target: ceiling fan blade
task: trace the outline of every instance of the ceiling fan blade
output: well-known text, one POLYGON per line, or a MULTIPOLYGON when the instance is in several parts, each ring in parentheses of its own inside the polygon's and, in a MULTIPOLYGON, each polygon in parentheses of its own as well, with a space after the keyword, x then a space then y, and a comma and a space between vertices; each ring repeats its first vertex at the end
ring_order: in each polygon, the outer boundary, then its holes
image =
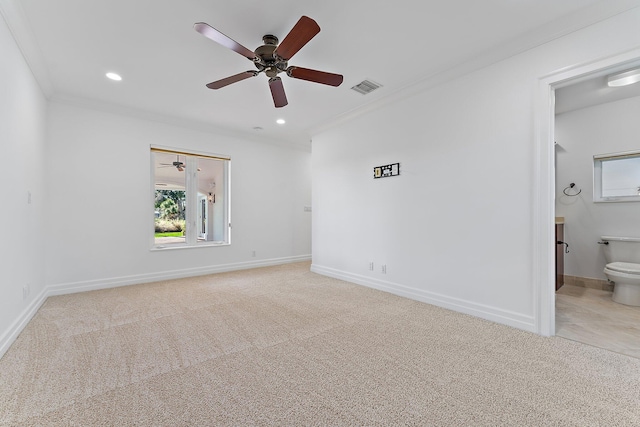
POLYGON ((260 73, 256 71, 247 71, 216 81, 212 82, 206 85, 209 89, 219 89, 226 86, 231 84, 248 78, 253 77, 260 73))
POLYGON ((338 74, 331 73, 310 69, 292 66, 287 69, 287 75, 293 78, 300 79, 323 84, 338 87, 343 81, 343 76, 338 74))
POLYGON ((282 82, 279 77, 274 77, 269 79, 269 85, 272 95, 275 107, 278 108, 286 106, 288 103, 282 82))
POLYGON ((284 60, 289 60, 305 45, 316 35, 320 32, 320 28, 314 20, 306 16, 302 16, 292 29, 277 47, 273 54, 284 60))
POLYGON ((210 39, 234 51, 251 60, 258 59, 255 53, 209 25, 205 23, 194 23, 194 29, 201 34, 210 39))

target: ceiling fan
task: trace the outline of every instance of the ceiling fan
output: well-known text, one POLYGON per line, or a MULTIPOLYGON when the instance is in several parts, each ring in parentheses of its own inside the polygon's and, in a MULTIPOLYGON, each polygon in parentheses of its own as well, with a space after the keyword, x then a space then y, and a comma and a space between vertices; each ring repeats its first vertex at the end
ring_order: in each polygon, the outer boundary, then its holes
POLYGON ((179 156, 180 155, 176 156, 176 161, 173 162, 169 164, 170 163, 161 163, 160 162, 159 167, 175 167, 178 171, 182 172, 185 168, 185 164, 179 160, 179 156))
POLYGON ((288 61, 305 45, 320 32, 320 28, 314 20, 306 16, 302 16, 279 45, 279 39, 271 34, 263 36, 263 45, 252 51, 241 45, 216 29, 203 22, 194 24, 194 29, 206 37, 240 54, 253 62, 257 70, 246 71, 205 85, 211 89, 219 89, 226 86, 257 75, 263 72, 269 77, 269 85, 274 103, 276 108, 285 107, 288 103, 282 82, 278 74, 284 72, 290 77, 337 87, 342 83, 343 79, 342 75, 294 66, 289 66, 288 61))
MULTIPOLYGON (((176 156, 176 161, 175 161, 171 163, 160 163, 158 167, 161 168, 171 167, 175 167, 177 170, 181 172, 185 170, 186 166, 186 164, 185 163, 180 161, 179 159, 179 155, 176 156)), ((199 172, 202 170, 198 166, 197 171, 199 172)))

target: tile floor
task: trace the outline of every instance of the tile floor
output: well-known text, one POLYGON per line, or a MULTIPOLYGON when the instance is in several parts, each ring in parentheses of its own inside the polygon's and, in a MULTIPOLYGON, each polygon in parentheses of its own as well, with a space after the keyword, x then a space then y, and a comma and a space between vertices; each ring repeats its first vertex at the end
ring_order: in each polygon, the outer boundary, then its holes
POLYGON ((601 290, 565 285, 556 294, 556 335, 565 338, 635 357, 640 359, 640 307, 632 307, 616 303, 611 300, 612 292, 601 290))

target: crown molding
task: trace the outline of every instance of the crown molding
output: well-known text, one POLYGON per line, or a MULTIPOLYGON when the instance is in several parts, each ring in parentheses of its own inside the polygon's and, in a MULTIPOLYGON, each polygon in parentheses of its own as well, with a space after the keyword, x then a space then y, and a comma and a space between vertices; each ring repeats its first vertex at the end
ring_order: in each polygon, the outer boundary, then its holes
POLYGON ((177 117, 171 117, 149 112, 69 97, 57 96, 40 48, 18 0, 0 0, 0 13, 4 19, 31 71, 47 99, 134 116, 184 127, 195 128, 210 132, 307 150, 312 136, 338 126, 370 112, 427 91, 432 88, 572 33, 579 30, 635 8, 640 8, 640 0, 614 0, 600 1, 573 13, 560 18, 535 29, 498 47, 490 49, 464 62, 422 77, 418 81, 407 82, 399 90, 341 114, 312 127, 304 134, 284 136, 254 133, 222 128, 201 122, 177 117))
POLYGON ((154 122, 195 131, 214 134, 220 136, 278 146, 289 149, 311 152, 311 138, 305 134, 279 137, 271 135, 222 127, 205 122, 176 116, 162 114, 149 111, 81 97, 56 94, 49 100, 54 103, 76 107, 118 115, 125 117, 154 122))
POLYGON ((27 64, 46 98, 50 99, 54 92, 53 85, 46 67, 44 63, 43 56, 19 2, 15 0, 0 0, 0 12, 27 64))
POLYGON ((442 69, 413 82, 409 82, 398 90, 374 101, 341 114, 326 122, 309 130, 312 136, 339 126, 360 116, 417 95, 440 85, 530 50, 580 30, 636 8, 640 8, 640 0, 610 0, 590 5, 574 13, 564 16, 526 33, 506 43, 483 52, 471 59, 450 68, 442 69))

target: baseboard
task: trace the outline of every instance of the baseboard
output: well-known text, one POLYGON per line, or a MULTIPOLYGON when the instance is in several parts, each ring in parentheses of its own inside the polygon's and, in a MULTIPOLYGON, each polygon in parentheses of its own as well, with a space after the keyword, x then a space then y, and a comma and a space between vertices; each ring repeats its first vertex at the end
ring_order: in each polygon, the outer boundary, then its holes
POLYGON ((234 263, 195 268, 172 270, 136 275, 108 278, 86 281, 52 285, 47 287, 47 296, 62 295, 80 292, 153 282, 199 276, 218 273, 272 266, 298 262, 311 261, 311 255, 296 256, 234 263))
POLYGON ((581 287, 593 289, 603 290, 611 292, 613 291, 614 285, 606 280, 590 278, 576 276, 564 275, 564 283, 565 285, 581 287))
POLYGON ((380 280, 313 264, 310 271, 323 275, 394 294, 466 314, 527 331, 537 333, 535 320, 532 316, 528 316, 494 307, 488 306, 457 298, 451 297, 410 287, 395 283, 380 280))
POLYGON ((227 264, 198 268, 173 270, 155 273, 118 277, 71 283, 46 286, 39 294, 0 337, 0 359, 2 357, 39 309, 48 297, 94 290, 166 280, 198 276, 217 273, 272 266, 298 262, 311 261, 311 255, 296 256, 252 261, 227 264))
POLYGON ((46 300, 47 296, 45 290, 42 290, 20 314, 16 320, 9 327, 0 338, 0 358, 2 358, 6 352, 17 338, 22 331, 46 300))

